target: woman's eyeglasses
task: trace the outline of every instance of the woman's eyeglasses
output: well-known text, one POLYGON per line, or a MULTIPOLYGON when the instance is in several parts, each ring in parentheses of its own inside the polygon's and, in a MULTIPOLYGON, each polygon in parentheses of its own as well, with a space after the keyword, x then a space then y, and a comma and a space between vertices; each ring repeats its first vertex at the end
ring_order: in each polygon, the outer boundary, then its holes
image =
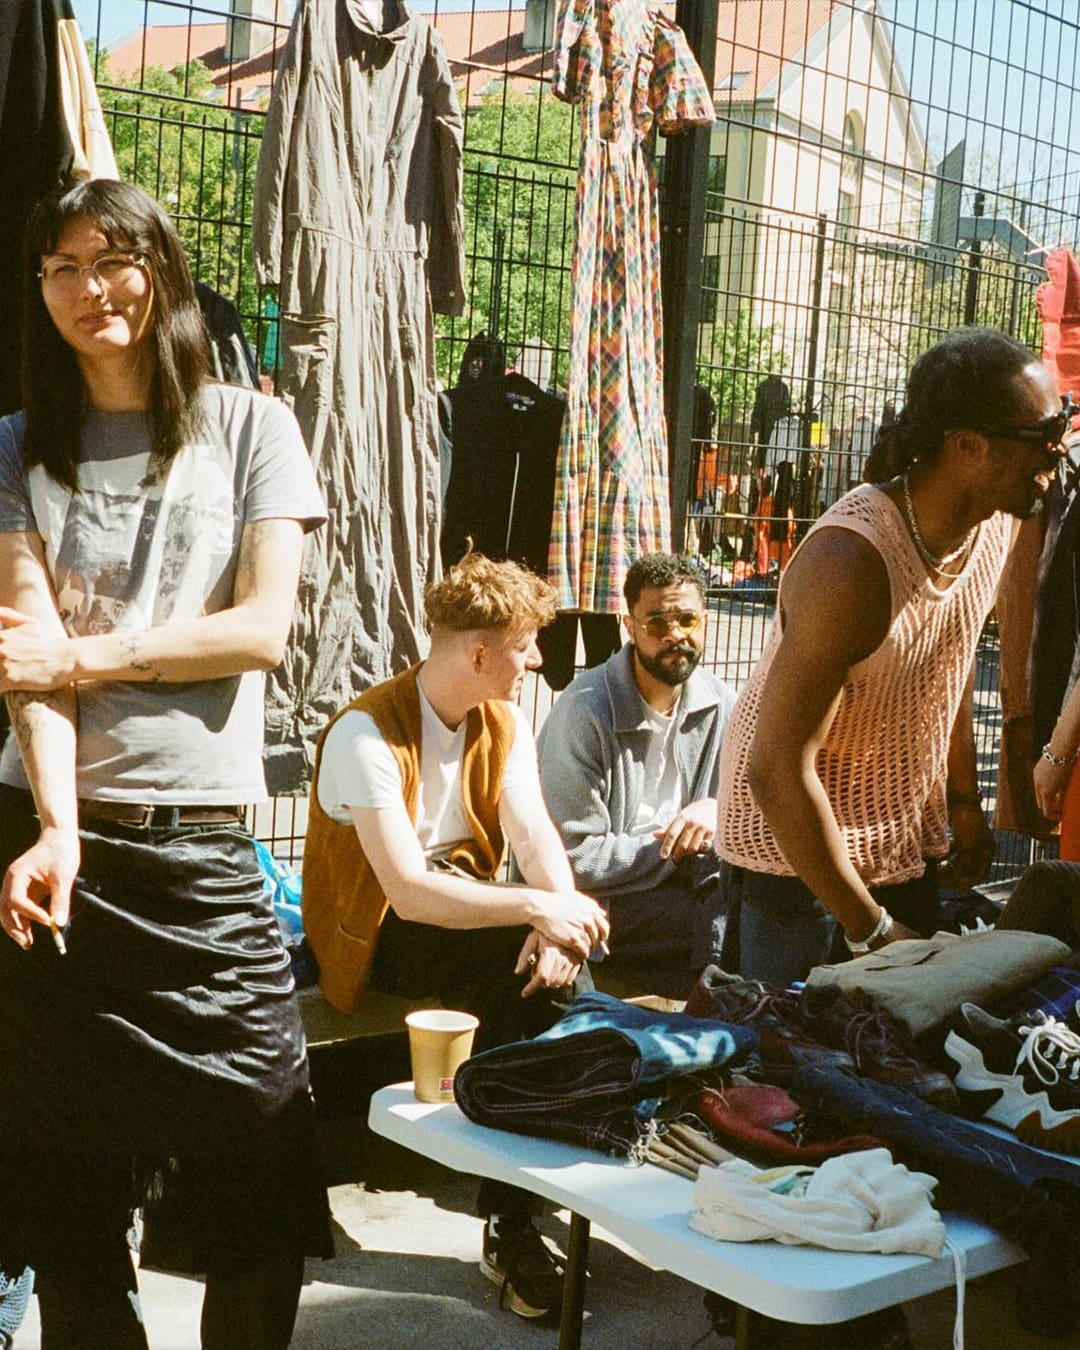
POLYGON ((696 631, 703 621, 705 615, 692 611, 685 611, 677 614, 656 614, 644 621, 642 626, 649 635, 658 639, 664 638, 673 629, 678 629, 683 635, 689 635, 696 631))
POLYGON ((76 292, 81 285, 84 273, 90 272, 102 288, 121 287, 129 283, 145 264, 144 256, 136 253, 105 253, 93 262, 83 265, 67 259, 49 259, 42 264, 38 274, 44 285, 55 292, 67 294, 76 292))

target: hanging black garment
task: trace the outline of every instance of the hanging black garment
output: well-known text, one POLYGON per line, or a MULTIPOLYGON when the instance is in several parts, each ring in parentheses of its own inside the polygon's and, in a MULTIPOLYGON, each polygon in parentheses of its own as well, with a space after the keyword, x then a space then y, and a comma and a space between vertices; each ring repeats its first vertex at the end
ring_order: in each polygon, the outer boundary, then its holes
POLYGON ((788 513, 794 506, 794 464, 786 459, 777 466, 772 495, 773 499, 769 537, 772 542, 785 542, 788 537, 789 524, 788 513))
POLYGON ((209 338, 213 375, 222 382, 260 389, 255 356, 245 335, 238 310, 232 302, 204 283, 195 281, 195 291, 209 338))
POLYGON ((34 203, 63 181, 73 162, 73 147, 64 120, 60 90, 57 21, 75 18, 70 0, 4 0, 0 5, 0 242, 0 255, 7 259, 8 271, 0 300, 0 416, 21 408, 19 333, 22 267, 17 262, 21 257, 24 227, 34 203))
POLYGON ((619 615, 593 612, 562 611, 556 615, 555 620, 538 634, 538 644, 543 660, 540 673, 550 688, 556 691, 564 689, 574 677, 579 625, 584 652, 584 664, 587 669, 601 664, 621 647, 620 622, 619 615))
POLYGON ((520 374, 512 373, 489 380, 461 385, 448 392, 452 407, 453 444, 452 463, 441 538, 443 566, 450 566, 464 556, 470 537, 475 550, 496 560, 512 559, 543 575, 546 571, 554 497, 555 468, 564 403, 520 374))
MULTIPOLYGON (((543 576, 546 572, 553 508, 555 473, 564 403, 513 371, 487 380, 463 383, 447 394, 452 406, 453 446, 449 487, 446 496, 440 549, 445 567, 462 558, 471 538, 473 549, 497 560, 511 558, 543 576)), ((552 689, 562 689, 573 678, 578 624, 580 616, 588 666, 602 662, 619 646, 618 615, 562 613, 538 637, 544 661, 541 673, 552 689)))
POLYGON ((488 336, 486 330, 482 330, 468 340, 460 365, 457 382, 458 386, 498 379, 506 374, 505 346, 499 339, 488 336))
POLYGON ((750 424, 752 434, 756 434, 760 444, 768 444, 777 421, 791 414, 791 402, 790 391, 786 383, 777 374, 770 374, 757 386, 750 424))

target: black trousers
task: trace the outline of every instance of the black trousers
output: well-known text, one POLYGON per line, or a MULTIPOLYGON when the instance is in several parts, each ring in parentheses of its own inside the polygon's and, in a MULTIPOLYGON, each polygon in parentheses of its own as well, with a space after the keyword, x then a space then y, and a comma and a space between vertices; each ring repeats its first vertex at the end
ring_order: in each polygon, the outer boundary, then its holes
MULTIPOLYGON (((447 1008, 474 1014, 480 1022, 474 1046, 476 1052, 538 1035, 558 1021, 578 994, 594 988, 587 964, 583 964, 574 984, 561 989, 542 990, 524 1000, 520 995, 528 976, 513 974, 517 957, 530 930, 526 927, 501 928, 449 929, 403 920, 389 910, 381 929, 371 980, 373 988, 410 997, 436 997, 447 1008)), ((539 1203, 531 1193, 506 1183, 485 1179, 480 1184, 476 1209, 481 1216, 535 1213, 539 1203)))
MULTIPOLYGON (((220 1350, 260 1350, 289 1344, 306 1253, 332 1255, 325 1188, 319 1179, 302 1031, 284 951, 249 839, 238 830, 205 825, 164 829, 101 826, 80 831, 82 854, 62 956, 40 929, 29 953, 0 936, 0 1143, 12 1166, 0 1212, 0 1266, 35 1266, 46 1350, 142 1350, 146 1343, 127 1238, 135 1208, 146 1217, 142 1259, 149 1265, 207 1275, 202 1345, 220 1350)), ((0 786, 0 873, 38 837, 31 794, 0 786)))

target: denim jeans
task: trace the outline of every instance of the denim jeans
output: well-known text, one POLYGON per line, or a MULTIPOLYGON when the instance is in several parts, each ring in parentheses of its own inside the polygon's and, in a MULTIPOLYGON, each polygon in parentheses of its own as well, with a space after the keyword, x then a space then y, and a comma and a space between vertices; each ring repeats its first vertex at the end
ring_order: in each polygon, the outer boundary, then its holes
POLYGON ((896 1161, 939 1178, 938 1207, 958 1207, 1001 1229, 1020 1244, 1033 1260, 1017 1284, 1017 1310, 1022 1323, 1040 1334, 1073 1337, 1080 1318, 1080 1165, 990 1133, 936 1108, 901 1089, 834 1069, 809 1065, 798 1070, 788 1092, 805 1110, 847 1130, 872 1133, 888 1146, 896 1161))
POLYGON ((463 1112, 477 1123, 527 1134, 564 1139, 598 1149, 626 1154, 639 1139, 671 1084, 685 1076, 709 1071, 745 1058, 759 1043, 755 1030, 679 1014, 657 1013, 594 991, 576 999, 564 1019, 534 1040, 501 1047, 472 1058, 458 1071, 454 1094, 463 1112))
POLYGON ((899 1088, 828 1067, 807 1065, 797 1071, 788 1092, 803 1108, 849 1130, 874 1135, 888 1147, 898 1161, 939 1178, 938 1203, 965 1209, 993 1224, 1008 1227, 1018 1218, 1030 1188, 1036 1183, 1050 1183, 1075 1208, 1076 1236, 1080 1240, 1080 1165, 992 1133, 929 1104, 899 1088))
MULTIPOLYGON (((799 878, 755 872, 724 862, 721 868, 720 886, 728 906, 727 926, 721 963, 724 969, 781 988, 805 979, 812 967, 849 959, 841 928, 826 907, 799 878)), ((923 876, 895 885, 870 887, 871 894, 896 919, 922 936, 930 936, 938 929, 939 905, 935 860, 928 860, 923 876)))

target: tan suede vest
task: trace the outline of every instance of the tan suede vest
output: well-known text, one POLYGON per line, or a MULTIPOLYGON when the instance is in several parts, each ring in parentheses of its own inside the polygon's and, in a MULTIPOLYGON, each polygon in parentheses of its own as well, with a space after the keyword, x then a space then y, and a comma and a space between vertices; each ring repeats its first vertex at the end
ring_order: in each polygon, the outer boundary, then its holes
MULTIPOLYGON (((335 716, 321 734, 317 747, 303 862, 303 910, 305 931, 319 964, 321 989, 328 1001, 344 1013, 359 1009, 374 957, 378 932, 389 905, 352 826, 335 821, 319 806, 317 789, 323 742, 331 726, 347 711, 358 710, 370 715, 398 763, 406 809, 415 825, 420 777, 421 713, 416 681, 418 665, 365 692, 335 716)), ((503 860, 505 844, 497 812, 507 757, 513 742, 515 725, 509 705, 491 700, 471 710, 467 716, 461 780, 464 811, 474 838, 456 847, 449 857, 456 864, 481 879, 494 878, 503 860)))

